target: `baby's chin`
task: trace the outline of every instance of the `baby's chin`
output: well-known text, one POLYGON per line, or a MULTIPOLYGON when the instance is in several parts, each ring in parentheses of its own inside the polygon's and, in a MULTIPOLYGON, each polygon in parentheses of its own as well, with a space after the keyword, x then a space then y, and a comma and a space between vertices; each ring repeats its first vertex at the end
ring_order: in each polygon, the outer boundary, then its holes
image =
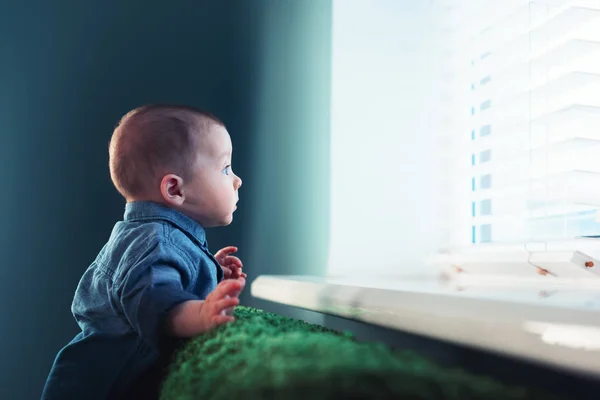
POLYGON ((230 225, 233 221, 233 214, 231 214, 225 218, 223 222, 223 226, 225 226, 230 225))
POLYGON ((217 227, 221 226, 222 227, 230 225, 233 221, 233 216, 234 215, 230 214, 229 215, 218 219, 213 222, 208 226, 205 227, 217 227))
POLYGON ((233 221, 233 210, 230 214, 223 216, 224 215, 219 216, 213 214, 212 216, 202 215, 199 213, 189 213, 183 212, 185 214, 193 219, 203 227, 206 228, 225 226, 230 225, 233 221))

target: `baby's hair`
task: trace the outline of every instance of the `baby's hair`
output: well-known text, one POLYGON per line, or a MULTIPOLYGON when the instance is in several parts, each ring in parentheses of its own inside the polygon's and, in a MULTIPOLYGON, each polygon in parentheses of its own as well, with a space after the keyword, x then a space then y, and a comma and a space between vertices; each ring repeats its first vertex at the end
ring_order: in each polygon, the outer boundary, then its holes
POLYGON ((188 106, 152 104, 139 107, 127 113, 120 121, 114 131, 109 146, 109 165, 111 178, 116 188, 128 201, 151 193, 154 188, 158 188, 162 177, 167 173, 174 173, 188 180, 197 149, 196 143, 199 136, 206 133, 215 125, 224 126, 223 122, 208 112, 188 106))

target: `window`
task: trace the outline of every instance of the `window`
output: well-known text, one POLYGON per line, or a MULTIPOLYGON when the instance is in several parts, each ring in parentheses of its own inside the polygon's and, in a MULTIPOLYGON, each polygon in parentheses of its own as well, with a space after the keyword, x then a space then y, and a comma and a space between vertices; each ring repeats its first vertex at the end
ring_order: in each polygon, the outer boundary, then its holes
POLYGON ((480 177, 480 189, 490 189, 492 185, 492 179, 491 174, 487 174, 480 177))
MULTIPOLYGON (((454 189, 455 212, 459 212, 461 199, 477 203, 477 218, 485 216, 485 222, 473 228, 457 226, 448 243, 464 248, 470 243, 522 247, 528 243, 543 243, 546 248, 575 240, 581 237, 600 234, 600 190, 590 189, 600 184, 600 161, 587 160, 593 153, 600 154, 600 63, 600 2, 560 1, 556 2, 517 0, 504 2, 482 1, 478 10, 457 0, 449 0, 456 12, 451 30, 457 37, 470 37, 470 43, 460 45, 451 37, 447 40, 444 53, 453 55, 449 59, 463 58, 464 62, 478 54, 479 62, 466 68, 457 68, 456 82, 446 81, 447 87, 458 98, 464 98, 464 107, 479 103, 479 114, 471 114, 470 119, 457 119, 454 127, 445 126, 445 132, 467 126, 479 126, 479 136, 464 148, 465 156, 479 151, 478 163, 471 162, 471 170, 455 169, 455 177, 462 173, 466 182, 471 178, 471 192, 454 189), (479 79, 479 87, 460 96, 457 90, 462 80, 479 79), (479 175, 477 188, 473 189, 473 175, 479 175), (490 190, 490 198, 480 199, 484 190, 490 190)), ((600 256, 600 244, 586 245, 600 256)), ((480 247, 479 252, 495 247, 480 247)))
POLYGON ((482 163, 486 163, 491 161, 491 149, 486 149, 488 150, 481 151, 479 154, 479 162, 482 163))
POLYGON ((485 224, 480 226, 481 243, 488 243, 492 241, 492 228, 490 224, 485 224))
POLYGON ((483 216, 487 216, 492 214, 492 210, 491 201, 490 199, 484 199, 486 200, 482 200, 480 204, 480 210, 481 208, 480 214, 483 216))
POLYGON ((491 100, 487 100, 483 102, 482 102, 480 106, 480 110, 482 111, 490 108, 491 106, 491 100))
POLYGON ((487 124, 489 125, 482 126, 480 129, 480 136, 486 136, 491 134, 491 125, 487 124))
POLYGON ((459 0, 438 0, 431 2, 335 1, 333 15, 331 129, 331 182, 330 273, 344 274, 371 264, 385 265, 389 274, 397 274, 398 265, 387 266, 386 259, 390 256, 404 260, 401 267, 420 272, 425 258, 444 252, 484 252, 493 248, 542 244, 545 248, 584 236, 600 235, 600 61, 600 2, 510 0, 467 2, 459 0), (394 250, 379 258, 370 249, 383 247, 394 250))

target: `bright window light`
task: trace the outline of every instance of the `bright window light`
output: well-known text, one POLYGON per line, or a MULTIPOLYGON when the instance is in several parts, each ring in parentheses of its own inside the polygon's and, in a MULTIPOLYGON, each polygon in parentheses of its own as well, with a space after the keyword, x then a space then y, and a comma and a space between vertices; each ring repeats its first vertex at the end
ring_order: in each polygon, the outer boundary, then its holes
POLYGON ((376 0, 333 0, 331 180, 331 231, 328 273, 332 275, 386 275, 435 274, 439 272, 425 260, 440 253, 482 252, 504 248, 520 251, 529 244, 576 243, 579 237, 600 235, 600 0, 577 1, 559 0, 442 0, 420 1, 376 0))

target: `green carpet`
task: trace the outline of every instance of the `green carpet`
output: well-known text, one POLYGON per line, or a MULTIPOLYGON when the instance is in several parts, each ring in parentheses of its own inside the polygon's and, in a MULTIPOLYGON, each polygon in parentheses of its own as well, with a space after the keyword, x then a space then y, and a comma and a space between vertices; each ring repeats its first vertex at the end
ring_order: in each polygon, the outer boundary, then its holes
POLYGON ((351 334, 337 332, 315 325, 246 307, 236 307, 236 321, 190 341, 176 353, 161 391, 161 400, 280 399, 290 400, 301 399, 319 400, 324 399, 507 399, 550 399, 555 397, 532 389, 507 386, 491 378, 473 375, 458 369, 443 368, 409 351, 393 351, 383 344, 358 342, 351 334))

